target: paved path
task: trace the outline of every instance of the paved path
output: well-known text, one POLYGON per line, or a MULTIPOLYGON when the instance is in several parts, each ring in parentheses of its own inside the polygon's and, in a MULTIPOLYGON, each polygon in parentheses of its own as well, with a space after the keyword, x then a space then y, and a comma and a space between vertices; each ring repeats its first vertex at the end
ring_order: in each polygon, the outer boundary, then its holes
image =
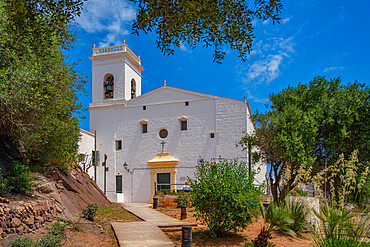
POLYGON ((178 220, 152 209, 151 204, 141 203, 123 203, 122 206, 127 210, 143 220, 143 222, 114 222, 112 225, 114 231, 120 247, 148 246, 153 247, 174 247, 174 244, 160 228, 178 227, 185 226, 196 226, 196 224, 178 220))
POLYGON ((122 203, 123 207, 130 212, 134 214, 140 218, 145 221, 153 224, 161 228, 170 227, 194 226, 197 226, 197 224, 179 220, 159 212, 151 208, 151 204, 141 203, 122 203))
POLYGON ((156 226, 150 223, 144 222, 130 222, 126 223, 120 222, 116 222, 111 224, 112 225, 120 247, 148 246, 155 247, 173 247, 175 246, 171 240, 156 226))

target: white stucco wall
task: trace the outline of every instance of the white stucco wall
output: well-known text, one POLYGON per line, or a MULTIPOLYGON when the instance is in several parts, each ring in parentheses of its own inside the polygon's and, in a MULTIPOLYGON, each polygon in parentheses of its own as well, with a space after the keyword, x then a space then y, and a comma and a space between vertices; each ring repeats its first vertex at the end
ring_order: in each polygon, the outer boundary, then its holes
POLYGON ((169 88, 163 88, 156 93, 150 94, 151 100, 150 102, 144 98, 136 100, 133 105, 90 108, 90 131, 97 131, 97 148, 100 153, 97 182, 102 189, 104 182, 103 178, 104 168, 100 165, 104 154, 108 155, 107 165, 110 169, 107 173, 107 195, 110 200, 116 201, 115 184, 115 175, 123 175, 124 201, 149 202, 151 185, 150 176, 150 168, 147 162, 156 156, 161 150, 160 142, 163 140, 158 135, 160 128, 166 128, 169 134, 166 140, 165 150, 178 160, 176 176, 176 181, 180 183, 181 178, 192 177, 199 158, 207 160, 218 157, 229 158, 236 158, 247 161, 247 151, 242 151, 240 147, 236 147, 236 143, 243 137, 243 131, 252 131, 253 125, 247 122, 248 110, 245 102, 221 98, 200 98, 186 93, 178 94, 177 99, 173 97, 177 91, 169 88), (188 127, 187 131, 181 131, 179 118, 184 116, 188 118, 188 127), (141 127, 140 120, 148 120, 148 133, 141 133, 141 127), (115 140, 122 140, 122 150, 115 150, 115 140), (122 165, 126 162, 132 173, 128 173, 122 165), (168 102, 164 95, 172 95, 172 102, 168 102), (215 138, 210 138, 210 132, 215 132, 215 138), (189 101, 189 106, 185 106, 185 101, 189 101), (143 105, 148 107, 143 111, 143 105), (156 104, 147 105, 151 102, 156 104))
POLYGON ((141 73, 139 69, 128 59, 123 55, 119 56, 119 54, 112 54, 108 55, 93 57, 92 62, 92 101, 95 102, 107 101, 124 100, 131 100, 131 81, 133 78, 136 82, 136 94, 137 96, 141 95, 141 73), (107 74, 112 74, 114 78, 114 99, 104 99, 104 89, 103 85, 104 81, 104 76, 107 74))
MULTIPOLYGON (((86 161, 90 162, 92 158, 92 153, 94 149, 94 141, 95 137, 94 134, 91 133, 82 129, 80 129, 80 133, 81 137, 78 143, 78 154, 84 154, 86 157, 86 161)), ((94 168, 92 165, 92 167, 88 169, 87 173, 93 178, 94 174, 94 168)), ((80 163, 81 167, 83 167, 83 165, 84 164, 80 163)))
MULTIPOLYGON (((141 96, 141 73, 143 69, 140 64, 135 62, 127 53, 115 52, 90 57, 93 68, 92 93, 93 99, 90 105, 90 132, 96 131, 97 157, 97 184, 104 191, 104 173, 105 169, 102 165, 105 153, 108 157, 106 165, 109 169, 106 173, 106 195, 112 202, 122 199, 126 202, 149 202, 151 193, 152 182, 150 175, 150 168, 147 162, 155 157, 161 150, 159 130, 165 127, 168 131, 168 137, 164 139, 166 143, 165 150, 179 161, 176 167, 176 183, 184 183, 187 177, 192 177, 199 159, 209 160, 220 156, 224 158, 237 158, 243 161, 247 161, 247 151, 242 151, 242 147, 236 147, 236 143, 241 139, 244 131, 252 132, 253 128, 247 103, 240 101, 164 86, 141 96), (104 77, 108 72, 114 76, 114 99, 103 99, 103 83, 104 77), (122 175, 123 183, 123 195, 116 193, 116 175, 122 175), (131 100, 131 79, 136 81, 136 92, 137 98, 131 100), (181 131, 179 118, 187 117, 187 130, 181 131), (147 120, 148 133, 143 133, 140 121, 147 120), (116 150, 115 140, 122 140, 122 150, 116 150), (210 132, 215 133, 215 137, 210 139, 210 132), (128 164, 127 169, 123 166, 124 163, 128 164), (189 102, 189 106, 185 106, 185 102, 189 102), (145 105, 147 110, 142 110, 145 105)), ((262 166, 262 170, 256 177, 258 181, 263 181, 266 166, 262 166)))

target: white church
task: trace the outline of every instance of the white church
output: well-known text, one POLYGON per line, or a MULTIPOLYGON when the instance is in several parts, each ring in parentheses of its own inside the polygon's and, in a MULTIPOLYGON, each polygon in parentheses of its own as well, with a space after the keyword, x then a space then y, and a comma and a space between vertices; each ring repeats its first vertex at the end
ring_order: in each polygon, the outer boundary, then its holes
MULTIPOLYGON (((242 137, 244 132, 253 133, 254 126, 250 118, 251 110, 247 102, 182 89, 168 86, 165 81, 163 86, 142 95, 141 90, 141 73, 145 70, 141 65, 140 57, 136 56, 124 43, 123 45, 100 48, 93 48, 93 54, 89 58, 92 62, 92 101, 89 106, 90 116, 90 132, 81 131, 82 135, 79 152, 89 154, 96 150, 96 167, 92 167, 87 171, 96 181, 98 185, 106 194, 109 199, 114 202, 151 202, 156 189, 180 189, 188 177, 193 177, 197 163, 202 160, 209 160, 220 157, 248 162, 248 152, 235 145, 242 137)), ((265 178, 266 164, 251 168, 255 171, 255 184, 262 184, 265 178)))

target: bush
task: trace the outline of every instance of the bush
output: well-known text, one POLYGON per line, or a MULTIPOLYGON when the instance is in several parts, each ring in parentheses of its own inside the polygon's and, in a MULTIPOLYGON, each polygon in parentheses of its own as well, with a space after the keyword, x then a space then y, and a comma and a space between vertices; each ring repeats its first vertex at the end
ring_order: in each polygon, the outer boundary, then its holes
POLYGON ((58 236, 62 236, 62 238, 65 234, 65 225, 57 221, 57 222, 53 224, 53 225, 48 228, 48 233, 51 235, 58 236))
POLYGON ((178 205, 178 207, 185 206, 190 206, 191 204, 191 198, 190 194, 188 195, 179 194, 176 200, 176 201, 178 205))
POLYGON ((5 176, 4 175, 1 171, 0 169, 0 194, 1 196, 9 192, 10 190, 9 182, 7 177, 5 176))
POLYGON ((9 242, 8 247, 58 247, 62 246, 61 242, 65 236, 65 225, 60 223, 61 222, 57 222, 50 226, 48 230, 48 234, 39 239, 39 241, 36 241, 31 238, 27 237, 23 237, 17 238, 9 242))
POLYGON ((307 205, 302 202, 285 202, 287 203, 283 204, 283 209, 288 212, 288 213, 293 221, 291 228, 295 233, 299 233, 304 231, 303 230, 307 227, 307 220, 309 212, 307 205))
POLYGON ((314 210, 313 211, 320 221, 320 225, 314 229, 313 233, 313 237, 317 247, 362 247, 369 246, 369 244, 361 241, 369 232, 369 220, 370 214, 358 225, 354 224, 352 220, 356 216, 351 212, 347 211, 344 209, 337 209, 324 204, 320 209, 321 213, 319 213, 314 210))
POLYGON ((245 247, 262 247, 275 246, 271 243, 267 241, 272 238, 271 231, 278 230, 287 235, 294 237, 296 236, 296 234, 291 227, 294 222, 290 217, 290 213, 283 208, 284 207, 279 207, 272 203, 268 206, 266 210, 261 202, 260 207, 261 213, 264 220, 264 224, 261 228, 259 235, 253 240, 245 244, 245 247))
POLYGON ((250 211, 257 210, 259 205, 260 198, 259 197, 260 192, 253 186, 254 176, 248 173, 248 168, 245 163, 235 160, 229 161, 225 159, 221 159, 208 162, 201 162, 197 165, 194 179, 189 179, 190 185, 192 189, 191 195, 193 206, 196 212, 195 216, 203 223, 208 226, 212 237, 220 236, 230 231, 236 232, 241 229, 244 229, 251 220, 250 211))
POLYGON ((36 241, 29 237, 19 237, 17 238, 12 240, 8 243, 7 247, 36 247, 38 246, 36 241))
POLYGON ((82 211, 83 217, 91 221, 93 221, 97 211, 99 207, 100 206, 96 203, 88 203, 87 207, 82 211))
POLYGON ((300 189, 301 188, 293 188, 288 194, 288 196, 294 196, 307 197, 311 197, 313 196, 309 193, 300 189))
POLYGON ((13 161, 11 166, 10 167, 8 177, 9 184, 11 188, 11 190, 17 193, 25 194, 27 192, 31 191, 33 183, 32 184, 32 179, 30 175, 29 167, 26 165, 21 164, 19 161, 13 161))
POLYGON ((49 235, 51 234, 43 236, 39 241, 38 244, 39 247, 60 247, 62 246, 61 242, 63 238, 63 236, 59 235, 49 235))

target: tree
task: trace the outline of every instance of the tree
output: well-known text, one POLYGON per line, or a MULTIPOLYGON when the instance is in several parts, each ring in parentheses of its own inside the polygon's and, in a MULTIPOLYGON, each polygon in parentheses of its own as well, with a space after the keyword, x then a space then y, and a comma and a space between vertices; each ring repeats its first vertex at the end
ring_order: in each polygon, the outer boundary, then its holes
POLYGON ((263 159, 272 167, 267 175, 275 203, 279 203, 284 200, 288 192, 292 189, 301 181, 307 181, 314 174, 337 161, 342 153, 347 160, 354 150, 359 150, 358 156, 361 163, 369 165, 370 155, 370 127, 368 123, 370 119, 370 88, 357 82, 342 85, 340 77, 328 80, 324 77, 316 77, 307 85, 299 83, 296 87, 289 87, 276 94, 269 95, 271 104, 265 113, 256 113, 253 118, 257 127, 255 133, 250 136, 246 135, 240 143, 246 146, 251 144, 259 148, 259 152, 255 152, 256 159, 263 159))
POLYGON ((53 165, 67 163, 74 159, 76 152, 79 133, 77 116, 81 111, 81 106, 78 102, 77 95, 83 92, 82 86, 85 83, 74 66, 68 63, 63 51, 68 50, 74 41, 74 34, 69 28, 72 21, 80 12, 82 1, 76 0, 5 0, 0 2, 0 54, 1 58, 0 65, 0 135, 3 139, 10 140, 18 149, 25 161, 49 165, 53 165))
POLYGON ((278 15, 282 8, 281 0, 259 0, 255 1, 241 0, 201 0, 179 1, 157 0, 130 0, 138 5, 139 11, 132 27, 133 33, 139 34, 140 29, 146 33, 154 30, 157 36, 156 44, 161 50, 163 54, 174 54, 174 47, 179 47, 181 43, 185 43, 194 49, 199 43, 206 47, 213 47, 214 51, 213 57, 215 63, 220 63, 224 56, 223 46, 229 45, 231 50, 237 50, 241 59, 245 61, 252 48, 252 42, 254 38, 253 31, 252 21, 256 19, 267 20, 272 20, 274 24, 280 20, 278 15))

